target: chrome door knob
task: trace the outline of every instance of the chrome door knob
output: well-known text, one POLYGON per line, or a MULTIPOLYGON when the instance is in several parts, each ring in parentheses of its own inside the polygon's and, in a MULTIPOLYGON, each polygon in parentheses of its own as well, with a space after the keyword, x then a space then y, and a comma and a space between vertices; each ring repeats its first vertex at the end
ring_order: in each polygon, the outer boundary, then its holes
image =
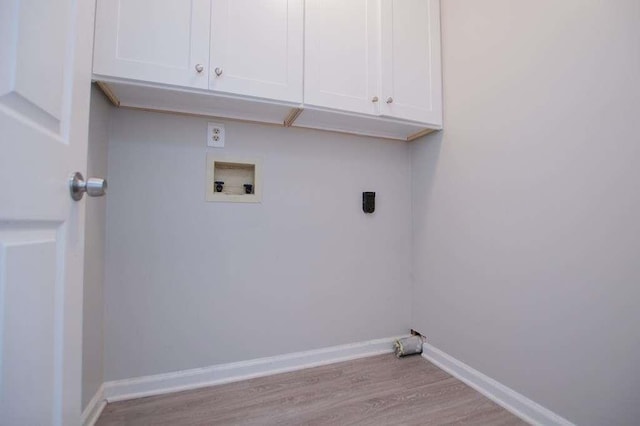
POLYGON ((217 76, 221 76, 223 72, 222 68, 218 67, 216 67, 214 71, 216 75, 217 76))
POLYGON ((389 104, 393 103, 393 99, 392 97, 388 97, 386 101, 387 104, 389 104))
POLYGON ((376 96, 374 96, 371 101, 374 103, 377 103, 379 100, 380 99, 376 96))
POLYGON ((92 197, 100 197, 106 195, 107 185, 107 180, 100 178, 90 178, 85 181, 84 177, 80 172, 76 172, 70 179, 70 193, 73 200, 78 201, 82 199, 85 192, 92 197))
POLYGON ((195 69, 198 73, 202 73, 204 69, 204 66, 201 64, 196 64, 195 69))

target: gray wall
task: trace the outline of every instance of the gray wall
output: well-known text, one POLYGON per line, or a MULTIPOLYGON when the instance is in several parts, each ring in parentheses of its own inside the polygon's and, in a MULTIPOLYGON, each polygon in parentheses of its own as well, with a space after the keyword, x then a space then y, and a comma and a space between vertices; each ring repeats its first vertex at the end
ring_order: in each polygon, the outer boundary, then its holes
MULTIPOLYGON (((104 273, 105 243, 106 209, 106 198, 85 199, 86 207, 85 240, 84 291, 83 296, 83 359, 82 404, 83 410, 103 382, 103 360, 104 348, 103 323, 104 301, 103 295, 104 273)), ((93 86, 91 94, 87 176, 107 177, 107 166, 110 114, 112 107, 97 88, 93 86)))
POLYGON ((227 147, 220 151, 205 148, 207 119, 117 109, 113 116, 109 153, 109 201, 107 255, 105 381, 212 365, 403 334, 409 330, 410 287, 411 199, 410 147, 405 143, 322 132, 226 121, 227 147), (242 158, 261 158, 263 162, 263 199, 262 204, 204 203, 205 159, 208 150, 242 158), (361 210, 361 191, 377 191, 377 212, 367 216, 361 210))
POLYGON ((640 414, 640 330, 640 261, 640 139, 637 132, 640 115, 640 3, 636 0, 597 1, 593 0, 468 1, 450 0, 442 2, 445 111, 445 131, 413 144, 413 262, 415 275, 413 326, 426 334, 430 343, 574 422, 584 425, 637 424, 640 414))

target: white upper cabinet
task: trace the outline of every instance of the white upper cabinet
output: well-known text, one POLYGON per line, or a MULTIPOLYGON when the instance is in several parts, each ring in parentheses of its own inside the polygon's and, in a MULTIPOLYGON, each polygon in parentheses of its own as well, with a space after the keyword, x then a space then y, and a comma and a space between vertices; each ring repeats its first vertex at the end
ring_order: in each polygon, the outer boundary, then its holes
POLYGON ((442 125, 442 95, 440 43, 440 13, 438 0, 382 0, 382 46, 381 63, 382 67, 381 90, 381 114, 385 116, 410 120, 438 125, 442 125))
POLYGON ((303 77, 303 18, 304 4, 303 0, 211 0, 211 27, 209 88, 216 91, 298 103, 302 103, 303 77))
POLYGON ((374 97, 380 96, 377 92, 379 84, 379 57, 380 11, 379 0, 306 0, 305 7, 305 84, 304 99, 305 105, 330 108, 347 111, 368 114, 378 114, 377 103, 374 97))
POLYGON ((97 0, 93 72, 101 87, 114 104, 125 107, 196 114, 343 132, 410 141, 442 126, 442 101, 440 43, 440 0, 97 0))
POLYGON ((319 107, 418 122, 437 128, 442 124, 441 100, 440 21, 439 0, 307 0, 305 14, 305 106, 319 107))
POLYGON ((97 5, 93 70, 95 74, 178 86, 207 89, 208 84, 210 0, 98 0, 97 5))

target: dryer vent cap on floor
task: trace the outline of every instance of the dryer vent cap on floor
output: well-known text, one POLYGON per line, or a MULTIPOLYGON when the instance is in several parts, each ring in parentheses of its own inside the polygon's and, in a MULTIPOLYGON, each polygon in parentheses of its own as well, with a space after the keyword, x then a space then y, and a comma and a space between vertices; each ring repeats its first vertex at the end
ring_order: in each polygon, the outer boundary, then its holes
POLYGON ((399 339, 394 342, 394 350, 395 354, 398 358, 403 357, 409 355, 417 354, 421 354, 422 350, 423 340, 421 336, 415 336, 399 339))

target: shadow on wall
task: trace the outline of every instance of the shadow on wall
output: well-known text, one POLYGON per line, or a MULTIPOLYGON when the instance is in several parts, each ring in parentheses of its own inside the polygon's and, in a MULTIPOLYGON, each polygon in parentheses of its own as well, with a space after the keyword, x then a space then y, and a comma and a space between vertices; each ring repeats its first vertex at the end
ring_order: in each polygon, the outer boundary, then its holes
POLYGON ((412 161, 412 194, 413 212, 414 216, 427 213, 430 198, 435 182, 444 133, 444 131, 438 131, 413 142, 411 155, 412 161))
MULTIPOLYGON (((411 322, 413 327, 417 327, 416 312, 423 308, 419 292, 415 286, 419 283, 425 278, 419 273, 423 270, 417 266, 424 260, 417 257, 415 253, 424 253, 425 245, 427 241, 426 216, 430 209, 432 195, 436 182, 444 131, 439 131, 413 142, 411 148, 412 192, 412 257, 411 261, 412 291, 412 317, 411 322)), ((418 332, 425 334, 428 330, 417 329, 418 332)))

